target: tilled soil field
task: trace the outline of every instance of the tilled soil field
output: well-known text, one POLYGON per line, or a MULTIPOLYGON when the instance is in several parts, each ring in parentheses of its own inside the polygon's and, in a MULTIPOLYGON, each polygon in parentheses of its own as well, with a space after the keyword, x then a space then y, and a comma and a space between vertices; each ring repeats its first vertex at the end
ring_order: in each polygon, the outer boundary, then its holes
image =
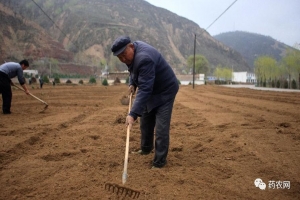
MULTIPOLYGON (((128 176, 126 184, 122 186, 122 176, 124 161, 126 137, 125 117, 129 107, 121 104, 120 100, 127 91, 127 85, 110 86, 70 85, 59 85, 55 87, 46 84, 43 89, 30 89, 32 93, 49 104, 48 109, 40 113, 44 106, 42 103, 18 90, 13 90, 12 115, 0 115, 0 199, 6 200, 15 199, 47 199, 51 200, 66 199, 134 199, 131 197, 114 193, 105 189, 105 184, 116 184, 140 193, 138 199, 152 200, 213 199, 300 199, 300 93, 272 92, 247 89, 243 88, 237 89, 214 86, 181 86, 175 102, 171 126, 171 139, 167 165, 161 169, 149 169, 154 153, 145 156, 129 153, 128 176), (255 186, 254 181, 259 177, 266 185, 255 186)), ((139 124, 137 121, 130 133, 130 152, 139 149, 139 124)))

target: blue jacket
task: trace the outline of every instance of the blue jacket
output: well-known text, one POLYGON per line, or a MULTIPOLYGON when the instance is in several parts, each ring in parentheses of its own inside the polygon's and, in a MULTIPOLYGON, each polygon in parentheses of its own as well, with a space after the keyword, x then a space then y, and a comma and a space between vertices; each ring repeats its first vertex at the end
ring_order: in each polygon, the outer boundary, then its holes
POLYGON ((153 109, 172 99, 174 99, 178 91, 179 87, 178 81, 171 67, 157 50, 153 47, 148 44, 141 41, 137 41, 133 43, 135 49, 133 62, 128 66, 128 71, 130 72, 129 85, 133 85, 139 88, 133 105, 129 114, 135 118, 138 116, 142 116, 142 114, 145 109, 149 112, 153 109))

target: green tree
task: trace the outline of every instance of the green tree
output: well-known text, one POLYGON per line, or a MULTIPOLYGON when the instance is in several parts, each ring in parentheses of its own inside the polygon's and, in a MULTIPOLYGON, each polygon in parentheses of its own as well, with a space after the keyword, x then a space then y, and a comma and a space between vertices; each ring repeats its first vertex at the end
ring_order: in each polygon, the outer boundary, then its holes
POLYGON ((44 83, 49 83, 49 79, 48 76, 44 75, 46 76, 43 76, 41 77, 44 83))
POLYGON ((291 88, 291 80, 294 75, 295 79, 297 77, 299 81, 298 82, 298 86, 300 83, 299 84, 300 78, 300 51, 296 50, 294 50, 288 49, 287 52, 286 56, 283 57, 282 62, 285 68, 288 78, 288 88, 291 88))
POLYGON ((49 64, 50 76, 48 77, 52 78, 52 76, 53 72, 57 72, 58 70, 58 62, 59 64, 58 60, 54 59, 55 58, 50 58, 49 60, 49 64))
POLYGON ((104 69, 107 64, 106 60, 105 59, 101 59, 99 64, 101 68, 101 70, 104 69))
MULTIPOLYGON (((202 73, 205 74, 209 71, 209 63, 206 58, 202 55, 198 55, 200 54, 196 55, 195 56, 195 73, 198 74, 202 73)), ((188 57, 187 62, 187 66, 189 70, 192 69, 193 69, 194 63, 194 56, 192 55, 188 57)))
POLYGON ((109 85, 107 79, 105 79, 102 81, 102 85, 107 86, 109 85))
POLYGON ((54 80, 55 83, 60 83, 60 78, 59 77, 55 77, 54 80))
POLYGON ((277 78, 280 84, 280 88, 284 88, 285 81, 287 78, 286 74, 286 70, 284 64, 281 62, 278 66, 278 70, 277 68, 278 74, 278 78, 277 78))
POLYGON ((231 79, 232 81, 232 69, 231 69, 228 67, 223 67, 220 65, 218 65, 214 72, 214 76, 217 77, 218 82, 220 82, 220 81, 225 83, 226 82, 228 83, 231 79))
POLYGON ((90 83, 95 84, 96 82, 96 81, 95 77, 90 77, 89 82, 90 83))
POLYGON ((222 78, 221 65, 218 65, 215 70, 214 72, 214 76, 215 76, 217 80, 220 80, 221 76, 222 78))
POLYGON ((272 80, 274 80, 274 82, 279 75, 279 72, 276 60, 271 57, 267 56, 261 56, 256 59, 254 63, 255 69, 255 75, 256 75, 259 86, 266 85, 271 86, 272 80))
POLYGON ((297 87, 296 81, 293 79, 291 85, 292 90, 293 89, 296 89, 297 87))

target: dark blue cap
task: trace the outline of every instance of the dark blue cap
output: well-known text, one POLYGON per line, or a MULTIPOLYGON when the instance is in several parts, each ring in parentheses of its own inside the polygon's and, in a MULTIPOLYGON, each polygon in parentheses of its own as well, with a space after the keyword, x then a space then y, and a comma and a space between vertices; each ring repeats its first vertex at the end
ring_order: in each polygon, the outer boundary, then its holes
POLYGON ((127 44, 131 43, 131 41, 129 37, 127 36, 121 36, 117 38, 114 42, 111 48, 111 52, 112 51, 114 56, 117 56, 122 53, 125 49, 127 45, 127 44))

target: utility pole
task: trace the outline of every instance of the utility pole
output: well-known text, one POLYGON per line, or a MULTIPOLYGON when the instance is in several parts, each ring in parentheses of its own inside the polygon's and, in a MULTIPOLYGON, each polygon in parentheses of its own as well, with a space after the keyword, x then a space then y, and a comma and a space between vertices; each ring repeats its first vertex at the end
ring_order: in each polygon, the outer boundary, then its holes
POLYGON ((195 59, 196 45, 196 35, 195 33, 194 44, 194 57, 193 70, 193 89, 194 89, 195 75, 195 59))
POLYGON ((231 81, 231 85, 233 81, 233 64, 232 66, 232 70, 231 81))

